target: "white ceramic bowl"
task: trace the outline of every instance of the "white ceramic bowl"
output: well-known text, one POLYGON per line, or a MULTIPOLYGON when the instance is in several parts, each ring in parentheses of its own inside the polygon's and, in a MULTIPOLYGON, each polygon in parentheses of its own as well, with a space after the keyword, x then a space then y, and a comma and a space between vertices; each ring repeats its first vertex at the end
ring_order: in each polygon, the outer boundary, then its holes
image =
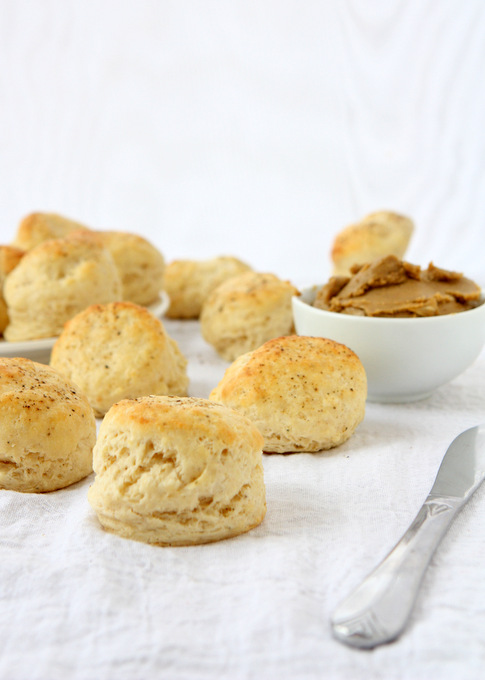
POLYGON ((480 353, 485 343, 485 303, 469 311, 435 317, 415 318, 377 318, 347 315, 314 308, 312 304, 319 286, 303 290, 301 296, 295 296, 292 301, 296 334, 310 336, 322 336, 339 342, 349 347, 358 355, 366 370, 368 382, 368 400, 379 402, 405 402, 418 400, 427 397, 437 388, 451 381, 472 364, 480 353))

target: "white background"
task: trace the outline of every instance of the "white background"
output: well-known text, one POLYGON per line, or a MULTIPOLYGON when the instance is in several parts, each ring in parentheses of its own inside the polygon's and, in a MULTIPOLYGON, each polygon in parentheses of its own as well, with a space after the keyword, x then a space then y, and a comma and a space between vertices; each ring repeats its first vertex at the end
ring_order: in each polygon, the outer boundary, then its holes
POLYGON ((32 210, 58 211, 96 228, 136 231, 150 238, 169 260, 180 257, 201 258, 223 253, 239 255, 257 269, 271 271, 298 284, 324 280, 329 272, 329 249, 336 231, 377 208, 401 211, 416 220, 416 232, 407 255, 412 262, 456 268, 485 282, 484 262, 476 263, 476 250, 485 251, 485 7, 482 0, 351 0, 171 1, 163 0, 0 0, 0 240, 9 242, 21 217, 32 210))
MULTIPOLYGON (((485 3, 481 0, 270 0, 250 1, 82 0, 0 0, 0 242, 10 242, 21 217, 34 210, 56 211, 101 229, 120 229, 145 234, 168 259, 233 254, 301 285, 323 281, 330 271, 329 249, 336 231, 367 213, 382 208, 406 213, 417 222, 407 259, 460 270, 485 285, 485 3)), ((329 453, 264 457, 268 512, 261 526, 235 539, 197 548, 156 548, 103 533, 85 497, 92 477, 64 490, 45 495, 0 491, 0 677, 10 680, 482 680, 485 661, 484 488, 480 489, 462 512, 430 564, 408 630, 397 643, 366 653, 345 648, 330 637, 329 618, 338 603, 400 538, 426 497, 448 443, 462 430, 485 420, 485 366, 483 353, 474 366, 423 402, 399 405, 367 404, 365 420, 347 443, 329 453)), ((227 366, 201 338, 195 322, 166 322, 188 358, 191 396, 208 396, 227 366)))

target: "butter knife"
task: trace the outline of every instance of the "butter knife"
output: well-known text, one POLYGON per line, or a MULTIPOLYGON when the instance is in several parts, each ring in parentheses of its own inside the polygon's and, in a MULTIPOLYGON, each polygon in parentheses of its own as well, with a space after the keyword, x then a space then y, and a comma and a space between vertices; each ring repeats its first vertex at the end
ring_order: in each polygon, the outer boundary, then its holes
POLYGON ((412 524, 389 554, 335 610, 331 618, 332 631, 336 639, 348 645, 363 649, 369 649, 396 639, 404 630, 414 605, 423 576, 432 556, 455 516, 466 503, 485 478, 485 424, 467 430, 456 437, 450 445, 443 459, 433 486, 412 524))

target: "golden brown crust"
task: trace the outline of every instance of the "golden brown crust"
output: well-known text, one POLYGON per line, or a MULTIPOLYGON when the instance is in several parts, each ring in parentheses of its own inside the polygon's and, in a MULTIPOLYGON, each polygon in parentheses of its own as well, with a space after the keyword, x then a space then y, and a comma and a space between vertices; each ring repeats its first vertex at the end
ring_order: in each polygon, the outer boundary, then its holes
POLYGON ((26 250, 9 245, 0 245, 0 281, 3 286, 4 279, 18 264, 25 254, 26 250))
POLYGON ((143 307, 129 302, 115 302, 105 305, 92 305, 77 315, 67 323, 53 347, 51 355, 51 366, 80 386, 88 398, 97 416, 103 416, 114 403, 120 400, 151 394, 186 395, 188 386, 187 363, 176 342, 167 333, 161 321, 143 307))
POLYGON ((93 412, 87 400, 77 387, 48 367, 23 358, 0 358, 0 408, 2 415, 0 422, 0 488, 26 492, 45 492, 65 487, 87 476, 92 470, 92 451, 96 437, 96 426, 93 412))
POLYGON ((47 240, 63 238, 73 231, 80 230, 88 230, 88 227, 78 222, 71 219, 55 213, 51 213, 36 212, 28 215, 21 220, 14 240, 13 245, 25 250, 29 250, 47 240))
POLYGON ((135 400, 118 402, 108 412, 101 426, 94 454, 95 481, 89 492, 88 498, 104 528, 127 538, 162 545, 191 545, 225 539, 249 530, 262 522, 266 510, 262 455, 263 439, 252 423, 242 416, 224 407, 202 399, 151 396, 135 400))
POLYGON ((241 356, 229 367, 218 385, 210 394, 210 399, 234 409, 249 417, 265 437, 265 452, 292 452, 301 451, 312 452, 335 447, 347 440, 364 417, 367 386, 365 371, 357 355, 344 345, 325 338, 297 336, 288 336, 271 340, 256 350, 241 356))

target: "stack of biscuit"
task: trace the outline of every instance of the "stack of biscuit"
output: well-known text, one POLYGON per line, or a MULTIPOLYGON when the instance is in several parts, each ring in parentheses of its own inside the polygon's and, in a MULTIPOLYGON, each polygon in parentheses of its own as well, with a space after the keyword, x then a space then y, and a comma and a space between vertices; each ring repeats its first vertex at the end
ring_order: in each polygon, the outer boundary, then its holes
POLYGON ((144 237, 127 232, 94 230, 76 221, 58 214, 37 212, 30 214, 21 220, 11 246, 1 246, 0 257, 0 332, 10 343, 58 336, 67 321, 90 305, 124 300, 147 306, 157 302, 162 289, 165 264, 163 254, 144 237))
MULTIPOLYGON (((262 453, 318 452, 346 443, 364 417, 367 390, 366 375, 359 358, 348 348, 329 339, 294 336, 291 300, 299 292, 293 284, 270 273, 257 272, 234 256, 221 256, 202 261, 176 260, 166 266, 163 255, 143 237, 123 232, 94 230, 60 215, 36 213, 21 221, 14 243, 0 250, 1 329, 8 341, 57 336, 48 368, 23 359, 0 361, 0 394, 4 416, 0 434, 0 487, 26 491, 48 491, 74 482, 91 473, 94 452, 95 479, 88 498, 103 528, 124 537, 160 545, 191 545, 229 538, 260 525, 266 511, 262 453), (160 321, 145 308, 157 299, 162 287, 170 295, 169 319, 199 320, 201 334, 222 359, 232 363, 206 400, 188 397, 187 359, 160 321), (103 418, 95 447, 94 417, 103 418), (22 414, 22 431, 14 432, 22 414), (35 455, 30 444, 40 442, 35 455), (37 405, 30 413, 25 404, 37 405)), ((340 271, 390 249, 405 250, 413 227, 409 219, 390 213, 375 213, 337 235, 332 252, 334 264, 340 271)))

